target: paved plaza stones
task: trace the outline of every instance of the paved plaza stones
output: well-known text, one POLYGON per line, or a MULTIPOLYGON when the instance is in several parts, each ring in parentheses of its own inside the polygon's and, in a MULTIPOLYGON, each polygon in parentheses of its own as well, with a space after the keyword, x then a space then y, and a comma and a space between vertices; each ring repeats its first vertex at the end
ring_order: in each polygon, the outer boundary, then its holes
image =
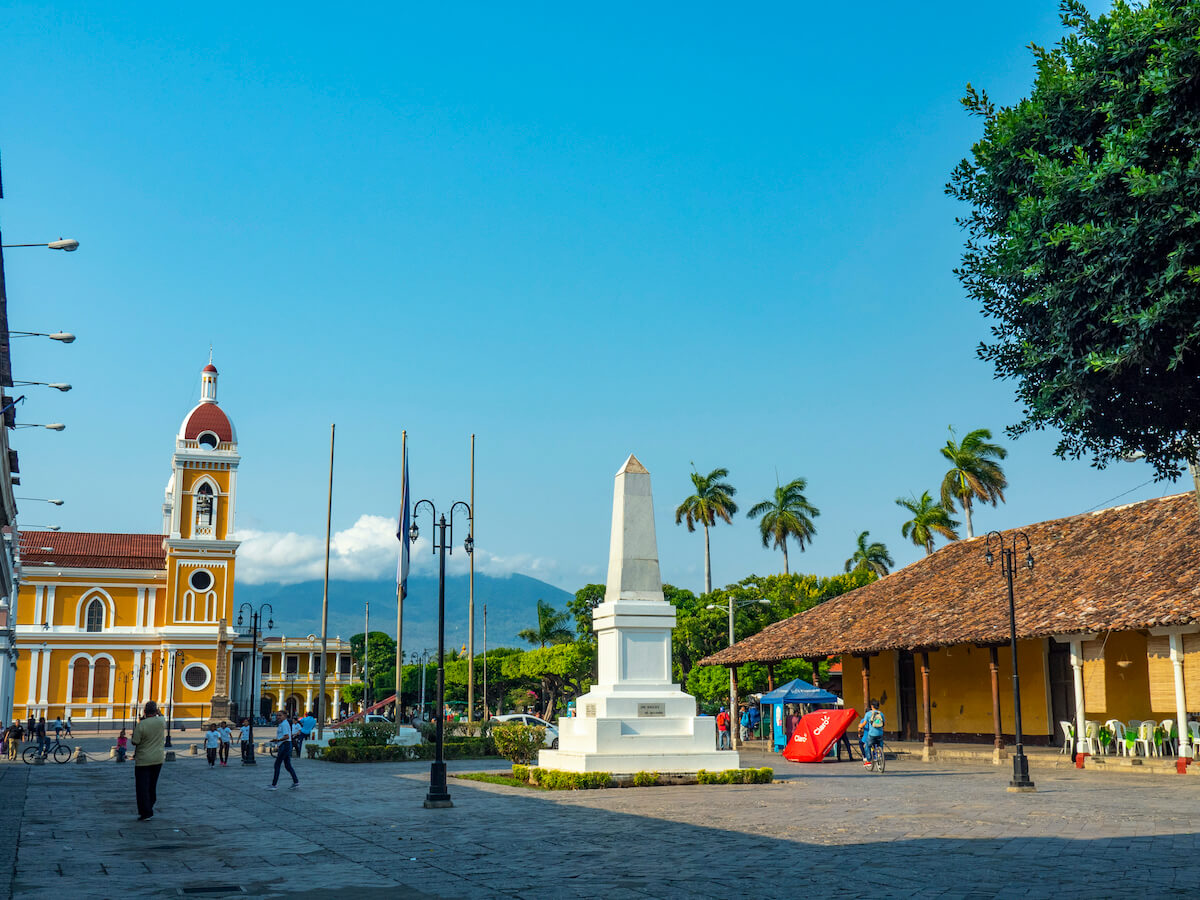
MULTIPOLYGON (((423 810, 428 763, 341 765, 305 760, 298 764, 302 790, 268 792, 269 758, 255 768, 208 769, 201 758, 182 757, 164 769, 155 819, 139 824, 133 809, 133 767, 105 761, 37 767, 0 763, 3 844, 13 875, 0 889, 19 897, 98 897, 189 896, 235 895, 215 889, 238 884, 247 895, 319 897, 350 889, 364 897, 645 897, 904 896, 1097 897, 1195 890, 1200 882, 1200 820, 1193 779, 1118 775, 1052 768, 1034 771, 1038 794, 1006 794, 1007 769, 984 764, 895 760, 884 776, 866 774, 857 763, 802 766, 754 751, 744 754, 746 764, 775 766, 779 783, 760 786, 696 786, 551 793, 451 779, 454 809, 423 810)), ((451 762, 451 772, 500 768, 500 764, 451 762)))

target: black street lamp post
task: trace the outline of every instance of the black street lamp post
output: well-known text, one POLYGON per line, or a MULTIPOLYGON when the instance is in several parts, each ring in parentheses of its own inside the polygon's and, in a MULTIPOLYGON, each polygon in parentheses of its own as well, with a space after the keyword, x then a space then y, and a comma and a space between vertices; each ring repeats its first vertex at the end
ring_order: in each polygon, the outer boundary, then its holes
POLYGON ((250 603, 243 603, 239 609, 238 626, 243 626, 243 611, 248 612, 250 616, 252 635, 252 654, 247 686, 248 700, 247 698, 249 731, 247 749, 243 754, 242 765, 256 765, 253 729, 255 716, 258 712, 260 694, 256 688, 259 683, 259 673, 257 669, 257 639, 264 610, 270 610, 267 626, 268 630, 273 628, 273 607, 268 603, 263 603, 256 612, 250 603))
POLYGON ((169 668, 170 684, 168 698, 168 718, 167 731, 163 747, 172 748, 171 734, 173 719, 173 701, 175 686, 175 680, 179 665, 183 663, 186 657, 182 650, 176 650, 170 657, 171 662, 169 668))
POLYGON ((123 687, 122 718, 122 723, 121 727, 124 731, 126 724, 126 717, 128 710, 128 691, 130 680, 132 673, 128 672, 122 672, 120 677, 123 687))
MULTIPOLYGON (((413 508, 413 520, 409 532, 409 539, 415 543, 419 534, 416 522, 418 511, 424 504, 429 506, 437 535, 433 543, 433 552, 439 555, 438 658, 436 694, 436 757, 431 767, 430 788, 424 801, 424 808, 447 808, 453 806, 447 786, 445 761, 443 756, 444 740, 444 676, 445 654, 444 640, 445 620, 445 563, 447 551, 452 552, 454 511, 459 506, 465 507, 469 522, 473 516, 471 506, 463 501, 455 501, 450 510, 450 522, 443 513, 439 518, 432 500, 421 500, 413 508)), ((473 553, 473 539, 469 533, 464 543, 464 549, 469 555, 473 553)))
POLYGON ((994 563, 995 555, 992 548, 993 537, 997 543, 1001 564, 1001 573, 1007 580, 1009 607, 1010 640, 1012 654, 1015 738, 1016 750, 1013 760, 1013 777, 1008 790, 1015 792, 1030 792, 1036 789, 1029 775, 1028 760, 1023 751, 1023 740, 1015 615, 1014 574, 1017 566, 1018 538, 1024 541, 1025 558, 1023 562, 1024 567, 1031 571, 1034 565, 1029 539, 1023 531, 1013 534, 1010 545, 1006 545, 1002 534, 993 530, 987 534, 985 560, 990 567, 994 563))

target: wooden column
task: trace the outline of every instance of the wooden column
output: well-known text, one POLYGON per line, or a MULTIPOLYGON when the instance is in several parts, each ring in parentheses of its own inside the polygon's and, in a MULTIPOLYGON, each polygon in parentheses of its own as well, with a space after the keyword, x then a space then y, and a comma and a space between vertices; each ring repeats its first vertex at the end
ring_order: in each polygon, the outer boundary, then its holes
POLYGON ((1004 750, 1002 730, 1000 704, 998 661, 998 648, 993 644, 989 648, 989 664, 991 683, 994 729, 994 746, 997 751, 1004 750))
POLYGON ((861 657, 862 667, 862 681, 863 701, 862 710, 864 714, 869 707, 871 697, 870 690, 870 655, 865 655, 861 657))
POLYGON ((730 722, 730 745, 735 751, 741 747, 740 737, 740 718, 737 700, 739 696, 737 685, 737 666, 730 666, 731 695, 730 722))
POLYGON ((767 663, 768 691, 774 690, 775 686, 774 677, 774 670, 773 663, 767 663))
POLYGON ((814 686, 820 688, 819 675, 819 659, 814 658, 808 660, 812 669, 812 682, 814 686))
POLYGON ((924 754, 926 758, 932 756, 933 740, 929 671, 930 667, 928 651, 921 651, 921 666, 923 697, 924 747, 924 754))

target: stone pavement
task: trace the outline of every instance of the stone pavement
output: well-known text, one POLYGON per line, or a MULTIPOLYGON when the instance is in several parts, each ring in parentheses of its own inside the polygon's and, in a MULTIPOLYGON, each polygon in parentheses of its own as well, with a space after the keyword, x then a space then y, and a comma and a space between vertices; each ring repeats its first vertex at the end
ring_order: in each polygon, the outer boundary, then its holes
MULTIPOLYGON (((21 826, 11 883, 0 877, 0 892, 22 897, 236 896, 319 897, 351 890, 360 897, 643 897, 904 896, 1095 897, 1191 891, 1200 887, 1198 779, 1152 779, 1063 769, 1035 772, 1038 794, 1006 794, 1006 767, 894 760, 882 776, 864 772, 858 763, 803 766, 751 751, 742 757, 747 765, 773 764, 781 783, 759 786, 693 786, 554 793, 451 780, 454 809, 425 811, 421 805, 428 778, 428 763, 337 765, 303 759, 298 765, 301 790, 268 792, 269 757, 254 768, 209 769, 202 759, 184 757, 164 767, 155 819, 137 823, 133 801, 133 765, 104 761, 35 767, 0 763, 1 823, 21 826)), ((451 771, 500 770, 497 763, 451 762, 451 771)))

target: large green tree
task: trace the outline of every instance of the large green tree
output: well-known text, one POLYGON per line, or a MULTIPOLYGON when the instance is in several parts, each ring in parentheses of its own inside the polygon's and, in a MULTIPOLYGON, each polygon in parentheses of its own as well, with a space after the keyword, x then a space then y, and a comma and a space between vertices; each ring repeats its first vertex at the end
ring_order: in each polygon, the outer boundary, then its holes
POLYGON ((895 564, 885 545, 880 542, 868 542, 869 531, 864 531, 858 536, 855 549, 850 558, 845 561, 845 572, 851 572, 860 569, 865 568, 873 572, 880 577, 886 576, 889 572, 891 566, 895 564))
POLYGON ((604 600, 606 589, 605 584, 589 584, 575 592, 574 598, 567 602, 567 611, 574 619, 577 639, 588 640, 593 638, 592 615, 594 608, 604 600))
POLYGON ((940 535, 950 540, 958 540, 959 536, 956 530, 959 524, 942 505, 934 500, 928 491, 924 491, 920 497, 898 498, 895 502, 909 513, 912 517, 903 524, 901 530, 902 536, 911 539, 914 545, 924 548, 928 556, 933 553, 934 535, 940 535))
POLYGON ((813 521, 821 512, 809 502, 803 493, 808 486, 805 478, 797 478, 783 486, 777 486, 772 497, 757 504, 748 511, 748 518, 759 519, 760 531, 763 546, 768 548, 773 540, 775 548, 782 549, 785 575, 789 573, 787 543, 789 538, 794 539, 802 552, 806 542, 811 543, 816 531, 813 521))
POLYGON ((976 500, 994 505, 1004 500, 1003 490, 1008 484, 999 461, 1007 457, 1007 451, 1001 445, 990 443, 992 435, 989 429, 972 430, 959 443, 951 426, 950 437, 940 452, 952 465, 945 475, 941 487, 941 504, 948 511, 953 509, 956 501, 963 511, 968 539, 974 537, 972 514, 973 505, 976 500))
POLYGON ((960 221, 968 235, 958 274, 967 292, 991 321, 991 340, 980 345, 979 356, 993 365, 997 378, 1014 379, 1024 418, 1007 430, 1014 435, 1051 426, 1062 434, 1055 453, 1069 459, 1089 455, 1098 468, 1141 450, 1160 477, 1176 477, 1181 459, 1195 460, 1200 444, 1200 154, 1200 5, 1194 0, 1152 0, 1136 5, 1116 0, 1110 12, 1093 18, 1079 0, 1062 3, 1066 37, 1051 51, 1032 45, 1037 74, 1029 97, 998 109, 985 93, 967 85, 964 107, 983 119, 983 135, 953 173, 947 191, 970 207, 960 221))
POLYGON ((728 468, 718 468, 703 476, 695 469, 690 476, 696 492, 684 500, 676 509, 675 518, 676 524, 685 521, 689 532, 694 532, 697 521, 704 526, 704 555, 705 593, 711 593, 712 587, 709 530, 719 518, 728 523, 732 523, 732 517, 739 509, 733 499, 737 489, 724 480, 730 475, 728 468))
POLYGON ((567 642, 573 640, 573 632, 566 626, 570 618, 569 613, 556 611, 552 605, 540 599, 537 602, 537 627, 522 630, 518 632, 518 637, 532 644, 536 644, 540 647, 567 642))

